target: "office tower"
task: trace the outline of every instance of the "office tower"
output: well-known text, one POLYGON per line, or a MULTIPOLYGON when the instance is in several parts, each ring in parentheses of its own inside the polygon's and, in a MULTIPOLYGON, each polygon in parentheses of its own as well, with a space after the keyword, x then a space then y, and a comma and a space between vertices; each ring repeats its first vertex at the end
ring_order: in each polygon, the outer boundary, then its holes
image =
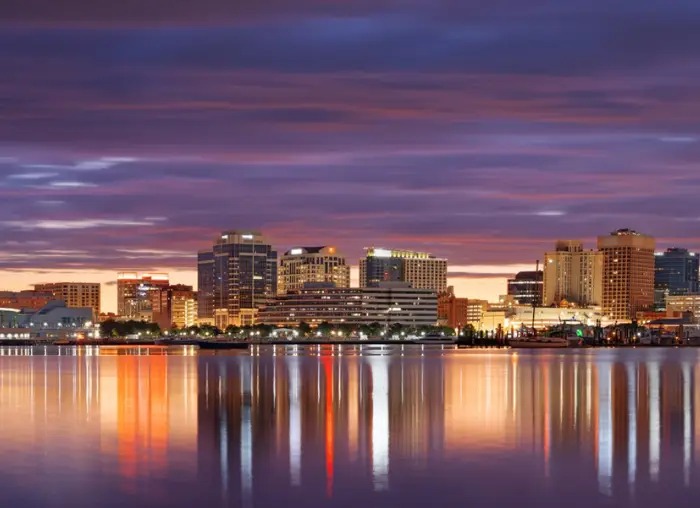
POLYGON ((655 298, 655 306, 660 310, 666 308, 666 300, 668 296, 686 295, 698 292, 699 258, 695 253, 682 248, 670 248, 663 252, 656 252, 655 257, 655 278, 654 282, 655 298))
POLYGON ((598 247, 603 255, 603 312, 612 319, 627 320, 635 320, 637 312, 651 309, 654 302, 654 257, 655 242, 654 238, 646 236, 629 229, 620 229, 606 236, 598 236, 598 247))
POLYGON ((409 282, 414 289, 430 289, 439 294, 445 292, 447 287, 447 260, 435 257, 427 253, 399 250, 392 250, 372 247, 367 249, 366 257, 360 260, 360 287, 373 287, 382 282, 409 282))
POLYGON ((148 273, 140 274, 136 272, 120 272, 117 276, 117 299, 118 315, 126 319, 152 321, 153 319, 153 303, 154 299, 158 298, 160 290, 169 286, 169 277, 167 273, 148 273))
POLYGON ((583 242, 572 240, 561 240, 556 242, 554 251, 545 253, 545 259, 543 267, 544 277, 543 306, 559 305, 564 301, 576 304, 581 307, 585 307, 602 304, 603 270, 603 252, 583 249, 583 242))
POLYGON ((56 283, 43 283, 34 285, 34 290, 38 292, 51 293, 54 299, 64 301, 67 308, 92 308, 96 319, 100 312, 101 304, 100 283, 72 282, 58 282, 56 283))
POLYGON ((332 283, 338 288, 350 287, 350 267, 347 263, 345 257, 332 246, 325 246, 321 247, 299 247, 291 249, 280 258, 278 272, 278 285, 277 290, 278 294, 283 294, 290 290, 297 290, 303 288, 305 283, 332 283))
POLYGON ((192 286, 182 285, 172 285, 158 289, 154 292, 152 300, 153 306, 153 322, 157 323, 163 331, 174 327, 179 328, 186 328, 197 324, 197 293, 193 290, 192 286))
POLYGON ((252 324, 256 322, 258 308, 275 295, 277 287, 277 253, 263 235, 258 231, 231 230, 223 233, 217 237, 211 250, 198 252, 198 313, 200 322, 210 322, 223 329, 230 324, 240 326, 252 324))
POLYGON ((543 282, 543 275, 541 270, 536 271, 523 271, 516 274, 515 278, 507 280, 507 294, 514 297, 519 304, 526 305, 541 305, 542 300, 543 282))
POLYGON ((460 328, 466 325, 469 321, 469 299, 456 297, 453 286, 449 286, 445 292, 438 295, 438 319, 441 325, 448 326, 452 328, 460 328))

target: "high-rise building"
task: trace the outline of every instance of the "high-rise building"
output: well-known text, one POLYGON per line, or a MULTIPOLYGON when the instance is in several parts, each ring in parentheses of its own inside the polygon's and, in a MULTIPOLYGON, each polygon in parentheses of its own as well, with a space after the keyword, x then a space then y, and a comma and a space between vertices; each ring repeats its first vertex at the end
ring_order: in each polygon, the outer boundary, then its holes
POLYGON ((117 276, 117 299, 118 315, 127 319, 152 321, 154 317, 153 312, 153 303, 160 295, 160 290, 166 288, 170 285, 168 273, 146 273, 140 274, 136 272, 120 272, 117 276))
POLYGON ((655 257, 655 278, 654 282, 655 296, 655 307, 665 310, 667 297, 697 293, 699 289, 698 277, 699 273, 700 260, 697 254, 682 248, 670 248, 663 252, 656 252, 655 257))
POLYGON ((598 236, 598 247, 603 255, 603 300, 602 304, 604 313, 612 319, 629 320, 635 319, 637 312, 649 310, 653 307, 654 299, 654 262, 655 239, 629 229, 620 229, 606 236, 598 236))
POLYGON ((44 292, 51 293, 56 300, 61 300, 65 302, 67 308, 92 308, 97 317, 100 312, 101 304, 100 283, 72 282, 58 282, 56 283, 43 283, 34 285, 34 290, 38 292, 44 292))
POLYGON ((456 297, 453 286, 449 286, 445 292, 438 295, 438 318, 441 325, 448 326, 452 328, 460 328, 466 325, 469 321, 469 299, 456 297))
POLYGON ((540 305, 542 300, 543 282, 543 275, 541 270, 536 271, 523 271, 516 274, 515 278, 507 280, 507 294, 513 297, 519 304, 526 305, 540 305))
POLYGON ((338 288, 350 287, 350 267, 347 263, 345 257, 332 246, 324 246, 322 247, 296 247, 286 252, 279 260, 277 293, 283 294, 290 290, 297 290, 303 288, 305 283, 332 283, 338 288))
POLYGON ((230 324, 238 326, 256 323, 258 309, 277 293, 277 253, 263 235, 257 231, 231 230, 223 233, 217 237, 211 250, 199 251, 198 256, 198 314, 200 320, 213 322, 222 329, 230 324))
POLYGON ((382 282, 409 282, 414 289, 429 289, 439 294, 445 292, 447 288, 447 260, 433 256, 427 253, 371 247, 367 249, 366 257, 360 260, 360 287, 373 287, 382 282))
POLYGON ((556 242, 554 251, 545 253, 545 259, 543 268, 544 276, 543 306, 559 305, 564 301, 583 307, 602 304, 603 270, 603 252, 583 249, 583 242, 574 240, 561 240, 556 242))
POLYGON ((193 290, 192 286, 184 285, 171 285, 154 291, 152 300, 153 306, 153 322, 157 323, 163 331, 174 327, 183 328, 194 326, 197 322, 197 293, 193 290))

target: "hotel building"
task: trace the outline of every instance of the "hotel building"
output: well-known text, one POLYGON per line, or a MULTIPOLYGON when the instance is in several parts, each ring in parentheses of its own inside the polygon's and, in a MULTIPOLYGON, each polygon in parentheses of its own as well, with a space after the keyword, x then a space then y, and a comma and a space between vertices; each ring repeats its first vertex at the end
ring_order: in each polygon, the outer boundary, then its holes
POLYGON ((260 310, 259 322, 279 326, 297 326, 301 321, 314 326, 324 322, 335 324, 347 323, 357 325, 377 323, 386 326, 398 323, 407 326, 434 326, 437 322, 437 296, 433 291, 425 289, 414 289, 403 283, 384 283, 373 287, 359 288, 335 288, 328 284, 320 285, 307 284, 305 288, 279 295, 260 310))
POLYGON ((34 291, 41 293, 51 293, 54 300, 63 300, 68 308, 91 308, 97 317, 100 312, 101 304, 100 283, 71 282, 59 282, 57 283, 43 283, 34 285, 34 291))
POLYGON ((153 313, 154 309, 153 301, 159 297, 161 290, 166 288, 170 285, 169 281, 169 277, 167 273, 146 273, 140 274, 136 272, 120 272, 117 276, 117 299, 118 315, 123 318, 127 319, 152 321, 154 317, 153 313))
POLYGON ((655 242, 653 238, 628 229, 620 229, 606 236, 598 236, 598 247, 603 256, 603 289, 602 296, 603 312, 612 319, 627 320, 635 319, 637 312, 652 309, 654 302, 654 273, 655 263, 654 258, 655 242))
POLYGON ((372 287, 382 282, 406 282, 416 289, 429 289, 439 294, 445 292, 447 288, 447 260, 435 257, 427 253, 371 247, 367 249, 366 257, 360 260, 360 287, 372 287))
POLYGON ((583 249, 583 242, 574 240, 560 240, 555 243, 554 251, 545 253, 545 259, 543 268, 544 276, 543 306, 548 307, 554 305, 558 306, 564 301, 583 307, 602 304, 603 282, 603 252, 583 249))
POLYGON ((230 325, 242 326, 253 324, 257 321, 258 309, 277 294, 277 253, 260 231, 234 230, 224 232, 216 238, 211 249, 198 252, 198 316, 200 321, 208 321, 223 329, 230 325))
POLYGON ((350 287, 350 267, 347 263, 345 257, 332 246, 325 246, 321 247, 296 247, 286 252, 279 260, 277 294, 284 294, 288 291, 302 289, 306 283, 333 283, 336 287, 343 288, 350 287))

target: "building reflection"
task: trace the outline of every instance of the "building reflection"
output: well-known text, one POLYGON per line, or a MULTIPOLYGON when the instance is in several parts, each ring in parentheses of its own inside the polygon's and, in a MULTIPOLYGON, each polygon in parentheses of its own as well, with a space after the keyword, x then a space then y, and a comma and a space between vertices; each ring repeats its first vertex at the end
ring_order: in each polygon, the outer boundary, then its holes
POLYGON ((645 355, 635 360, 611 352, 573 357, 521 354, 466 354, 440 355, 362 353, 361 349, 308 348, 304 350, 280 347, 274 351, 258 350, 233 362, 218 358, 200 364, 199 438, 201 469, 219 468, 223 491, 238 492, 249 500, 268 485, 270 470, 290 488, 318 489, 319 494, 332 498, 335 482, 362 481, 367 489, 382 490, 392 487, 392 478, 408 471, 428 471, 433 463, 469 460, 495 453, 520 454, 540 464, 542 477, 565 481, 573 460, 596 481, 601 494, 634 496, 639 482, 659 482, 666 470, 682 469, 685 485, 691 484, 699 448, 697 366, 645 355))
POLYGON ((123 488, 135 488, 140 478, 177 474, 178 481, 189 477, 224 506, 252 506, 272 488, 332 499, 342 489, 392 490, 410 475, 448 474, 441 467, 463 468, 470 464, 488 464, 494 455, 524 461, 544 486, 569 482, 574 474, 596 486, 603 496, 638 496, 645 485, 670 482, 680 487, 693 485, 700 452, 700 369, 691 355, 673 357, 673 351, 600 351, 567 355, 444 351, 439 348, 378 349, 329 347, 258 347, 245 354, 164 355, 158 348, 138 350, 79 348, 64 356, 33 355, 34 349, 0 349, 0 429, 19 446, 50 449, 46 428, 62 429, 63 446, 84 450, 87 457, 97 449, 103 466, 120 478, 123 488))

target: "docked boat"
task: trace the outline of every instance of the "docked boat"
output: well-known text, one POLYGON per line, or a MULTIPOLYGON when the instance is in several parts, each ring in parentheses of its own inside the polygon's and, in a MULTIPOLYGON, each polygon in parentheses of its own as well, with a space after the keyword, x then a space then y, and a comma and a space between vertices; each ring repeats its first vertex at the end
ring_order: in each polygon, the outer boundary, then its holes
POLYGON ((219 340, 198 340, 197 343, 198 347, 203 350, 223 350, 248 349, 250 345, 246 342, 239 342, 219 340))
POLYGON ((529 336, 523 337, 513 338, 509 340, 509 346, 512 348, 565 348, 569 347, 569 339, 562 337, 529 336))

